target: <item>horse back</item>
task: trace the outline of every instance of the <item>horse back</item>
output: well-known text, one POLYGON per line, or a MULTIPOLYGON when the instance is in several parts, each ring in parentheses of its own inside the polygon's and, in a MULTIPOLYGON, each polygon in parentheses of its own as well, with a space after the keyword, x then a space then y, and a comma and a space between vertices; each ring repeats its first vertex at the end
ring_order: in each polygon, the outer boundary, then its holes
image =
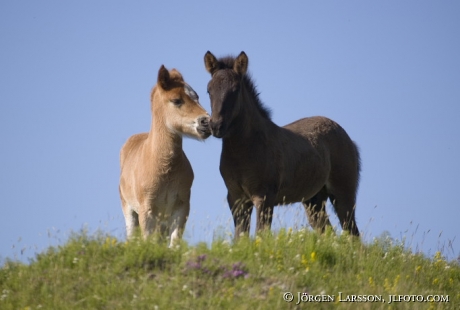
POLYGON ((359 180, 360 164, 360 157, 358 148, 343 128, 336 122, 328 118, 320 116, 314 116, 301 119, 283 127, 305 138, 315 150, 319 153, 321 157, 328 159, 331 169, 331 174, 339 173, 344 174, 348 174, 352 179, 359 180))

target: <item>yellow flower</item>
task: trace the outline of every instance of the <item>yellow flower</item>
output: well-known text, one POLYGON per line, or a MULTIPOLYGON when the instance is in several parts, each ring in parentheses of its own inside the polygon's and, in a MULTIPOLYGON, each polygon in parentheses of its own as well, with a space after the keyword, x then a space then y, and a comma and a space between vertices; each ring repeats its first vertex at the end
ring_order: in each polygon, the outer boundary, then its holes
POLYGON ((231 287, 225 290, 224 291, 224 297, 228 300, 230 300, 234 298, 234 289, 235 291, 234 287, 231 287))
POLYGON ((309 265, 308 264, 308 260, 307 260, 305 255, 302 254, 301 264, 305 266, 309 265))
POLYGON ((309 269, 308 264, 308 260, 307 260, 305 255, 303 254, 302 253, 301 260, 301 264, 304 268, 305 266, 305 271, 307 271, 308 273, 309 269))
POLYGON ((393 289, 396 290, 396 288, 399 282, 400 276, 399 274, 398 274, 395 279, 393 285, 393 289))
POLYGON ((437 251, 434 256, 435 259, 438 260, 442 260, 441 252, 439 251, 437 251))
POLYGON ((390 292, 391 290, 391 285, 388 279, 389 278, 385 278, 384 283, 384 287, 385 291, 390 292))
POLYGON ((311 261, 313 262, 316 261, 316 253, 314 252, 312 252, 310 256, 311 257, 311 261))
POLYGON ((372 277, 369 277, 368 282, 369 282, 369 286, 371 287, 375 287, 375 285, 374 281, 372 277))

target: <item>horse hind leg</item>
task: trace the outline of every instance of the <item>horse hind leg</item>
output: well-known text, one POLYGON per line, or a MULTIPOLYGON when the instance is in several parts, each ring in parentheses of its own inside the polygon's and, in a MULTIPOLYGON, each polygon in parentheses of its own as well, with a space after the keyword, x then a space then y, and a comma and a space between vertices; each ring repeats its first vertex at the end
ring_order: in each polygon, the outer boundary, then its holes
POLYGON ((328 194, 325 185, 317 194, 310 199, 302 202, 306 212, 308 220, 312 228, 322 233, 324 232, 327 226, 331 226, 326 210, 326 203, 328 198, 328 194))
POLYGON ((256 232, 260 232, 266 230, 270 230, 271 228, 273 217, 274 208, 274 204, 273 199, 268 198, 267 196, 263 197, 258 196, 253 198, 253 203, 256 208, 257 216, 256 228, 256 232))
POLYGON ((123 199, 122 201, 122 210, 124 215, 125 221, 127 238, 128 240, 133 238, 136 228, 139 227, 139 220, 138 215, 123 199))
POLYGON ((355 217, 355 213, 356 201, 355 194, 352 190, 348 192, 342 193, 330 194, 329 197, 333 205, 342 227, 342 229, 349 231, 351 235, 360 236, 355 217))

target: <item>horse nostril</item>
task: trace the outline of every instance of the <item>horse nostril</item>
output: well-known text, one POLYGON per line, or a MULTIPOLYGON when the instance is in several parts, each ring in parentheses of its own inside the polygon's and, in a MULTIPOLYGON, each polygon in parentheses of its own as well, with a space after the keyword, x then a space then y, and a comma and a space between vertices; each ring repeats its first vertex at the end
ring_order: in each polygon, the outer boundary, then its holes
POLYGON ((200 127, 201 126, 205 126, 205 127, 209 126, 209 117, 205 116, 207 117, 201 117, 199 120, 200 127))

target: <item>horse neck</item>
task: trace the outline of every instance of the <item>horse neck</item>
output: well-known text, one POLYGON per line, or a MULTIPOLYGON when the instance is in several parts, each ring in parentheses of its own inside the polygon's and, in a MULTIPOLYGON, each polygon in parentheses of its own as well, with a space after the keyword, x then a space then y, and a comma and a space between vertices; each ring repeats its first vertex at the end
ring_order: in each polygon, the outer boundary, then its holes
POLYGON ((233 139, 249 139, 251 140, 255 138, 260 141, 264 141, 269 138, 269 132, 277 127, 270 119, 263 116, 260 112, 257 106, 258 102, 249 91, 248 92, 245 85, 241 90, 238 96, 238 105, 240 108, 238 115, 233 122, 240 124, 234 128, 234 130, 230 136, 233 139))
POLYGON ((157 161, 162 162, 162 165, 171 165, 182 158, 182 136, 179 134, 171 132, 167 127, 165 120, 161 117, 152 116, 151 128, 146 142, 147 146, 147 152, 157 161))

